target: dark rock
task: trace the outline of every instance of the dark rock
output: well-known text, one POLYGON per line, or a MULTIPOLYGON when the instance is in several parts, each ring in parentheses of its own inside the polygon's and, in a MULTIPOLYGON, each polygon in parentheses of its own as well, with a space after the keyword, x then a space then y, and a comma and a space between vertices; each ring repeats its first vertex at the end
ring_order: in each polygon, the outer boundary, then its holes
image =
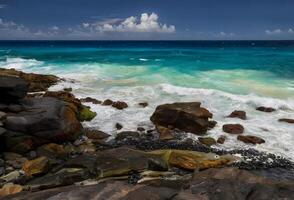
POLYGON ((113 101, 109 99, 106 99, 102 104, 102 105, 109 106, 113 104, 113 101))
POLYGON ((262 107, 257 107, 256 110, 264 112, 273 112, 277 110, 271 107, 267 107, 261 106, 262 107))
POLYGON ((224 143, 226 139, 226 136, 222 135, 217 139, 217 143, 221 144, 225 144, 224 143))
POLYGON ((64 91, 68 92, 72 92, 72 88, 63 88, 64 91))
POLYGON ((63 145, 56 144, 54 143, 49 143, 51 144, 46 144, 42 146, 37 149, 37 155, 40 156, 44 156, 52 159, 59 158, 65 158, 67 155, 68 154, 65 149, 63 145))
POLYGON ((224 125, 223 126, 223 131, 227 133, 234 134, 242 134, 244 131, 244 127, 240 124, 226 124, 224 125))
POLYGON ((6 118, 7 114, 4 112, 0 111, 0 120, 4 120, 6 118))
POLYGON ((148 161, 148 169, 154 171, 168 171, 168 166, 166 162, 162 159, 160 159, 155 157, 153 158, 149 158, 148 161))
POLYGON ((7 130, 1 127, 0 128, 0 135, 4 134, 7 130))
POLYGON ((294 119, 291 119, 283 118, 278 120, 280 122, 294 123, 294 119))
POLYGON ((142 127, 138 127, 137 130, 137 131, 142 132, 146 131, 144 130, 146 129, 142 127))
POLYGON ((208 137, 199 137, 198 140, 203 144, 207 146, 211 146, 216 144, 216 142, 214 138, 208 137))
POLYGON ((258 144, 265 143, 265 139, 264 141, 263 139, 256 136, 246 135, 247 136, 239 135, 238 135, 237 139, 244 142, 245 143, 258 144))
POLYGON ((83 154, 76 157, 72 158, 67 161, 66 162, 63 166, 63 167, 70 168, 82 168, 87 169, 89 173, 93 174, 97 174, 97 168, 96 170, 97 160, 97 156, 93 154, 83 154))
POLYGON ((102 140, 107 138, 111 136, 110 135, 102 131, 97 130, 93 129, 84 129, 85 134, 89 139, 98 140, 102 140))
POLYGON ((142 102, 138 104, 140 106, 144 108, 148 106, 148 102, 142 102))
POLYGON ((29 83, 29 92, 36 92, 45 91, 50 87, 53 85, 57 84, 61 79, 58 78, 58 77, 51 75, 45 75, 29 73, 24 73, 20 71, 18 71, 14 69, 0 69, 0 76, 2 75, 11 76, 17 76, 23 79, 28 83, 29 83))
POLYGON ((238 110, 233 111, 228 117, 231 118, 239 118, 243 120, 246 120, 247 116, 246 118, 246 112, 244 111, 238 110))
POLYGON ((0 74, 0 91, 1 97, 0 102, 16 102, 25 97, 27 93, 29 88, 29 84, 25 81, 22 79, 18 77, 8 76, 1 76, 0 74))
POLYGON ((27 134, 55 142, 61 142, 70 140, 74 140, 78 137, 82 130, 82 127, 79 121, 77 120, 76 115, 69 105, 64 102, 50 97, 46 97, 42 98, 35 98, 29 99, 22 101, 22 106, 24 107, 24 111, 12 115, 8 115, 4 122, 5 128, 11 131, 19 132, 25 134, 27 134))
POLYGON ((115 126, 117 130, 121 130, 123 127, 120 123, 116 123, 115 126))
POLYGON ((87 97, 79 100, 81 100, 81 102, 90 103, 97 104, 101 104, 102 102, 96 99, 89 97, 87 97))
POLYGON ((122 110, 128 107, 128 104, 124 102, 120 101, 116 101, 118 102, 113 102, 112 107, 115 107, 117 109, 122 110))
POLYGON ((210 120, 208 123, 208 128, 211 129, 212 129, 216 126, 217 122, 213 120, 210 120))
POLYGON ((130 131, 124 131, 119 133, 118 133, 115 138, 117 140, 123 140, 127 138, 134 138, 132 139, 136 138, 139 138, 140 134, 138 132, 130 131))
POLYGON ((199 102, 186 102, 184 103, 180 103, 166 104, 158 106, 153 114, 150 119, 155 125, 159 125, 167 127, 172 126, 186 132, 190 132, 196 134, 205 134, 209 127, 209 123, 208 118, 212 118, 212 114, 206 109, 201 107, 199 102))

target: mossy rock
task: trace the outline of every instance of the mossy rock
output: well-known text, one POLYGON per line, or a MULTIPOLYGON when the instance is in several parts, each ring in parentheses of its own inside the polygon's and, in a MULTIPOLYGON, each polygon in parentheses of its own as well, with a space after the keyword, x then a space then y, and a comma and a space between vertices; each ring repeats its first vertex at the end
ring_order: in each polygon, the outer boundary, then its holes
POLYGON ((84 105, 79 113, 79 120, 82 121, 90 121, 94 118, 96 117, 97 113, 90 110, 91 109, 85 106, 84 105))

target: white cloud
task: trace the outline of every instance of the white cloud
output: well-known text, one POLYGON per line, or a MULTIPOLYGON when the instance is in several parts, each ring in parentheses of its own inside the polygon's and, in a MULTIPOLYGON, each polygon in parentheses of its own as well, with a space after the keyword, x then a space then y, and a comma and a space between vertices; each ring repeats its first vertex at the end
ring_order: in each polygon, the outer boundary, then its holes
POLYGON ((222 31, 217 34, 215 35, 218 37, 232 37, 236 35, 237 34, 230 32, 232 33, 227 33, 223 31, 222 31))
POLYGON ((275 35, 283 33, 284 32, 280 29, 277 29, 273 30, 266 30, 265 33, 269 35, 275 35))
POLYGON ((153 13, 149 14, 147 13, 143 13, 139 19, 137 17, 133 16, 123 19, 118 18, 110 19, 93 23, 83 23, 82 26, 84 28, 89 29, 93 31, 106 32, 136 32, 149 33, 153 32, 162 33, 171 33, 175 32, 176 29, 174 25, 161 24, 158 20, 159 18, 157 14, 153 13))
POLYGON ((59 27, 58 26, 55 26, 51 27, 51 30, 54 31, 58 31, 59 29, 59 27))
POLYGON ((0 9, 7 7, 8 6, 4 4, 0 4, 0 9))
POLYGON ((293 29, 291 28, 289 28, 288 31, 288 33, 294 33, 293 29))

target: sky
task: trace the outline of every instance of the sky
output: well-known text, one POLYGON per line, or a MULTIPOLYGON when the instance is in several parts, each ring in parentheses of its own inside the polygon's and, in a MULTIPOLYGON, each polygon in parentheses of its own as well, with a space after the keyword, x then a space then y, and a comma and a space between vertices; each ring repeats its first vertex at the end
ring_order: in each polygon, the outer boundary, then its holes
POLYGON ((0 0, 0 40, 12 40, 16 39, 33 40, 262 40, 271 40, 294 39, 294 0, 0 0))

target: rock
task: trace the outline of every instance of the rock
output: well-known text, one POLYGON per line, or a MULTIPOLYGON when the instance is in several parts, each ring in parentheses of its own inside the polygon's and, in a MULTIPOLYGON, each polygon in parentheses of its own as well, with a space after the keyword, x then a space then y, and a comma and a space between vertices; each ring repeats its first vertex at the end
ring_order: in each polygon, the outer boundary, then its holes
POLYGON ((294 123, 294 119, 291 119, 283 118, 278 120, 280 122, 294 123))
POLYGON ((96 99, 90 97, 86 97, 86 98, 79 99, 82 101, 80 102, 90 103, 97 104, 101 104, 102 102, 96 99))
POLYGON ((113 101, 109 99, 106 99, 102 104, 102 105, 109 106, 113 104, 113 101))
POLYGON ((5 196, 14 194, 18 193, 22 191, 22 186, 20 185, 16 185, 12 183, 8 183, 4 185, 0 190, 0 197, 5 197, 5 196))
POLYGON ((224 143, 226 139, 226 136, 222 135, 217 139, 217 143, 221 144, 225 144, 224 143))
POLYGON ((97 140, 102 140, 107 138, 111 136, 110 135, 102 131, 97 130, 93 129, 85 129, 84 131, 86 136, 90 139, 97 140))
POLYGON ((0 120, 4 120, 6 118, 7 114, 4 112, 0 111, 0 120))
POLYGON ((62 101, 63 101, 67 102, 76 113, 81 112, 79 111, 83 109, 83 107, 80 100, 73 95, 72 93, 64 91, 46 91, 46 93, 42 96, 45 97, 53 97, 62 101))
POLYGON ((128 104, 124 102, 120 101, 116 101, 118 102, 113 102, 112 107, 115 107, 117 109, 122 110, 128 107, 128 104))
POLYGON ((137 130, 137 131, 142 132, 146 131, 144 130, 146 129, 142 127, 138 127, 137 130))
POLYGON ((24 157, 21 157, 17 158, 13 157, 7 158, 6 156, 6 164, 13 167, 15 169, 21 169, 23 165, 28 159, 24 157))
POLYGON ((224 125, 223 126, 223 131, 227 133, 234 134, 242 134, 244 131, 244 127, 240 124, 226 124, 224 125))
POLYGON ((97 113, 90 110, 91 109, 85 106, 84 105, 78 116, 79 120, 83 122, 84 121, 90 121, 97 116, 97 113))
POLYGON ((4 134, 7 130, 1 127, 0 128, 0 135, 4 134))
POLYGON ((47 173, 50 167, 50 163, 48 158, 44 156, 37 158, 33 160, 26 161, 23 166, 22 169, 28 177, 29 176, 33 176, 47 173))
POLYGON ((246 120, 247 116, 246 118, 246 112, 244 111, 238 110, 233 111, 228 117, 231 118, 239 118, 243 120, 246 120))
POLYGON ((217 122, 213 120, 210 120, 208 123, 208 128, 211 129, 212 129, 216 126, 217 122))
POLYGON ((148 102, 142 102, 138 104, 140 106, 144 108, 148 106, 148 102))
POLYGON ((115 138, 117 140, 123 140, 127 138, 131 138, 134 139, 139 138, 140 134, 138 132, 130 131, 125 131, 118 133, 115 138))
POLYGON ((72 92, 72 88, 63 88, 64 91, 68 92, 72 92))
POLYGON ((0 177, 0 181, 8 182, 12 182, 18 179, 21 175, 19 171, 13 171, 5 175, 0 177))
POLYGON ((51 144, 46 144, 42 146, 37 149, 37 155, 39 156, 43 156, 54 159, 55 158, 65 158, 67 156, 67 152, 66 152, 64 147, 62 146, 64 145, 60 145, 53 143, 49 143, 51 144))
POLYGON ((115 126, 117 130, 121 130, 123 127, 120 123, 116 123, 115 126))
POLYGON ((264 141, 263 139, 256 136, 246 135, 247 136, 239 135, 238 135, 237 139, 244 142, 245 143, 258 144, 265 143, 265 139, 264 141))
POLYGON ((24 111, 12 115, 8 115, 4 122, 5 128, 11 131, 18 132, 31 135, 36 137, 54 142, 61 142, 70 140, 70 141, 74 140, 79 136, 82 131, 82 126, 76 117, 76 115, 72 109, 65 102, 49 97, 42 98, 36 98, 28 99, 22 102, 23 108, 24 106, 24 111))
MULTIPOLYGON (((70 168, 82 168, 87 169, 88 172, 92 174, 97 174, 97 170, 96 168, 97 164, 99 165, 100 163, 97 163, 98 157, 97 159, 97 155, 93 154, 86 153, 81 155, 80 155, 76 157, 70 159, 66 161, 66 162, 63 167, 70 168)), ((107 155, 107 150, 106 152, 106 157, 107 155)))
POLYGON ((208 137, 199 137, 198 140, 203 144, 210 147, 211 146, 216 144, 216 142, 214 138, 208 137))
POLYGON ((159 125, 157 125, 156 128, 159 134, 159 139, 162 140, 169 140, 174 139, 174 137, 171 133, 170 129, 159 125))
POLYGON ((25 81, 22 79, 18 77, 8 76, 1 76, 0 74, 0 91, 1 97, 0 102, 16 102, 22 99, 26 96, 27 93, 29 88, 29 84, 25 81))
POLYGON ((158 106, 153 114, 150 119, 155 125, 159 125, 163 126, 168 127, 169 125, 179 129, 186 132, 190 132, 196 134, 205 134, 209 127, 209 123, 208 118, 212 118, 212 115, 207 109, 200 107, 201 103, 197 102, 187 102, 185 103, 180 103, 166 104, 158 106))
POLYGON ((261 106, 262 107, 257 107, 256 110, 264 112, 273 112, 277 110, 271 107, 267 107, 261 106))
POLYGON ((23 79, 28 83, 29 83, 29 92, 34 92, 45 91, 50 87, 53 85, 57 84, 61 79, 58 78, 58 77, 51 75, 45 75, 29 73, 24 73, 20 71, 18 71, 14 69, 0 69, 0 76, 3 75, 13 76, 17 76, 23 79))

